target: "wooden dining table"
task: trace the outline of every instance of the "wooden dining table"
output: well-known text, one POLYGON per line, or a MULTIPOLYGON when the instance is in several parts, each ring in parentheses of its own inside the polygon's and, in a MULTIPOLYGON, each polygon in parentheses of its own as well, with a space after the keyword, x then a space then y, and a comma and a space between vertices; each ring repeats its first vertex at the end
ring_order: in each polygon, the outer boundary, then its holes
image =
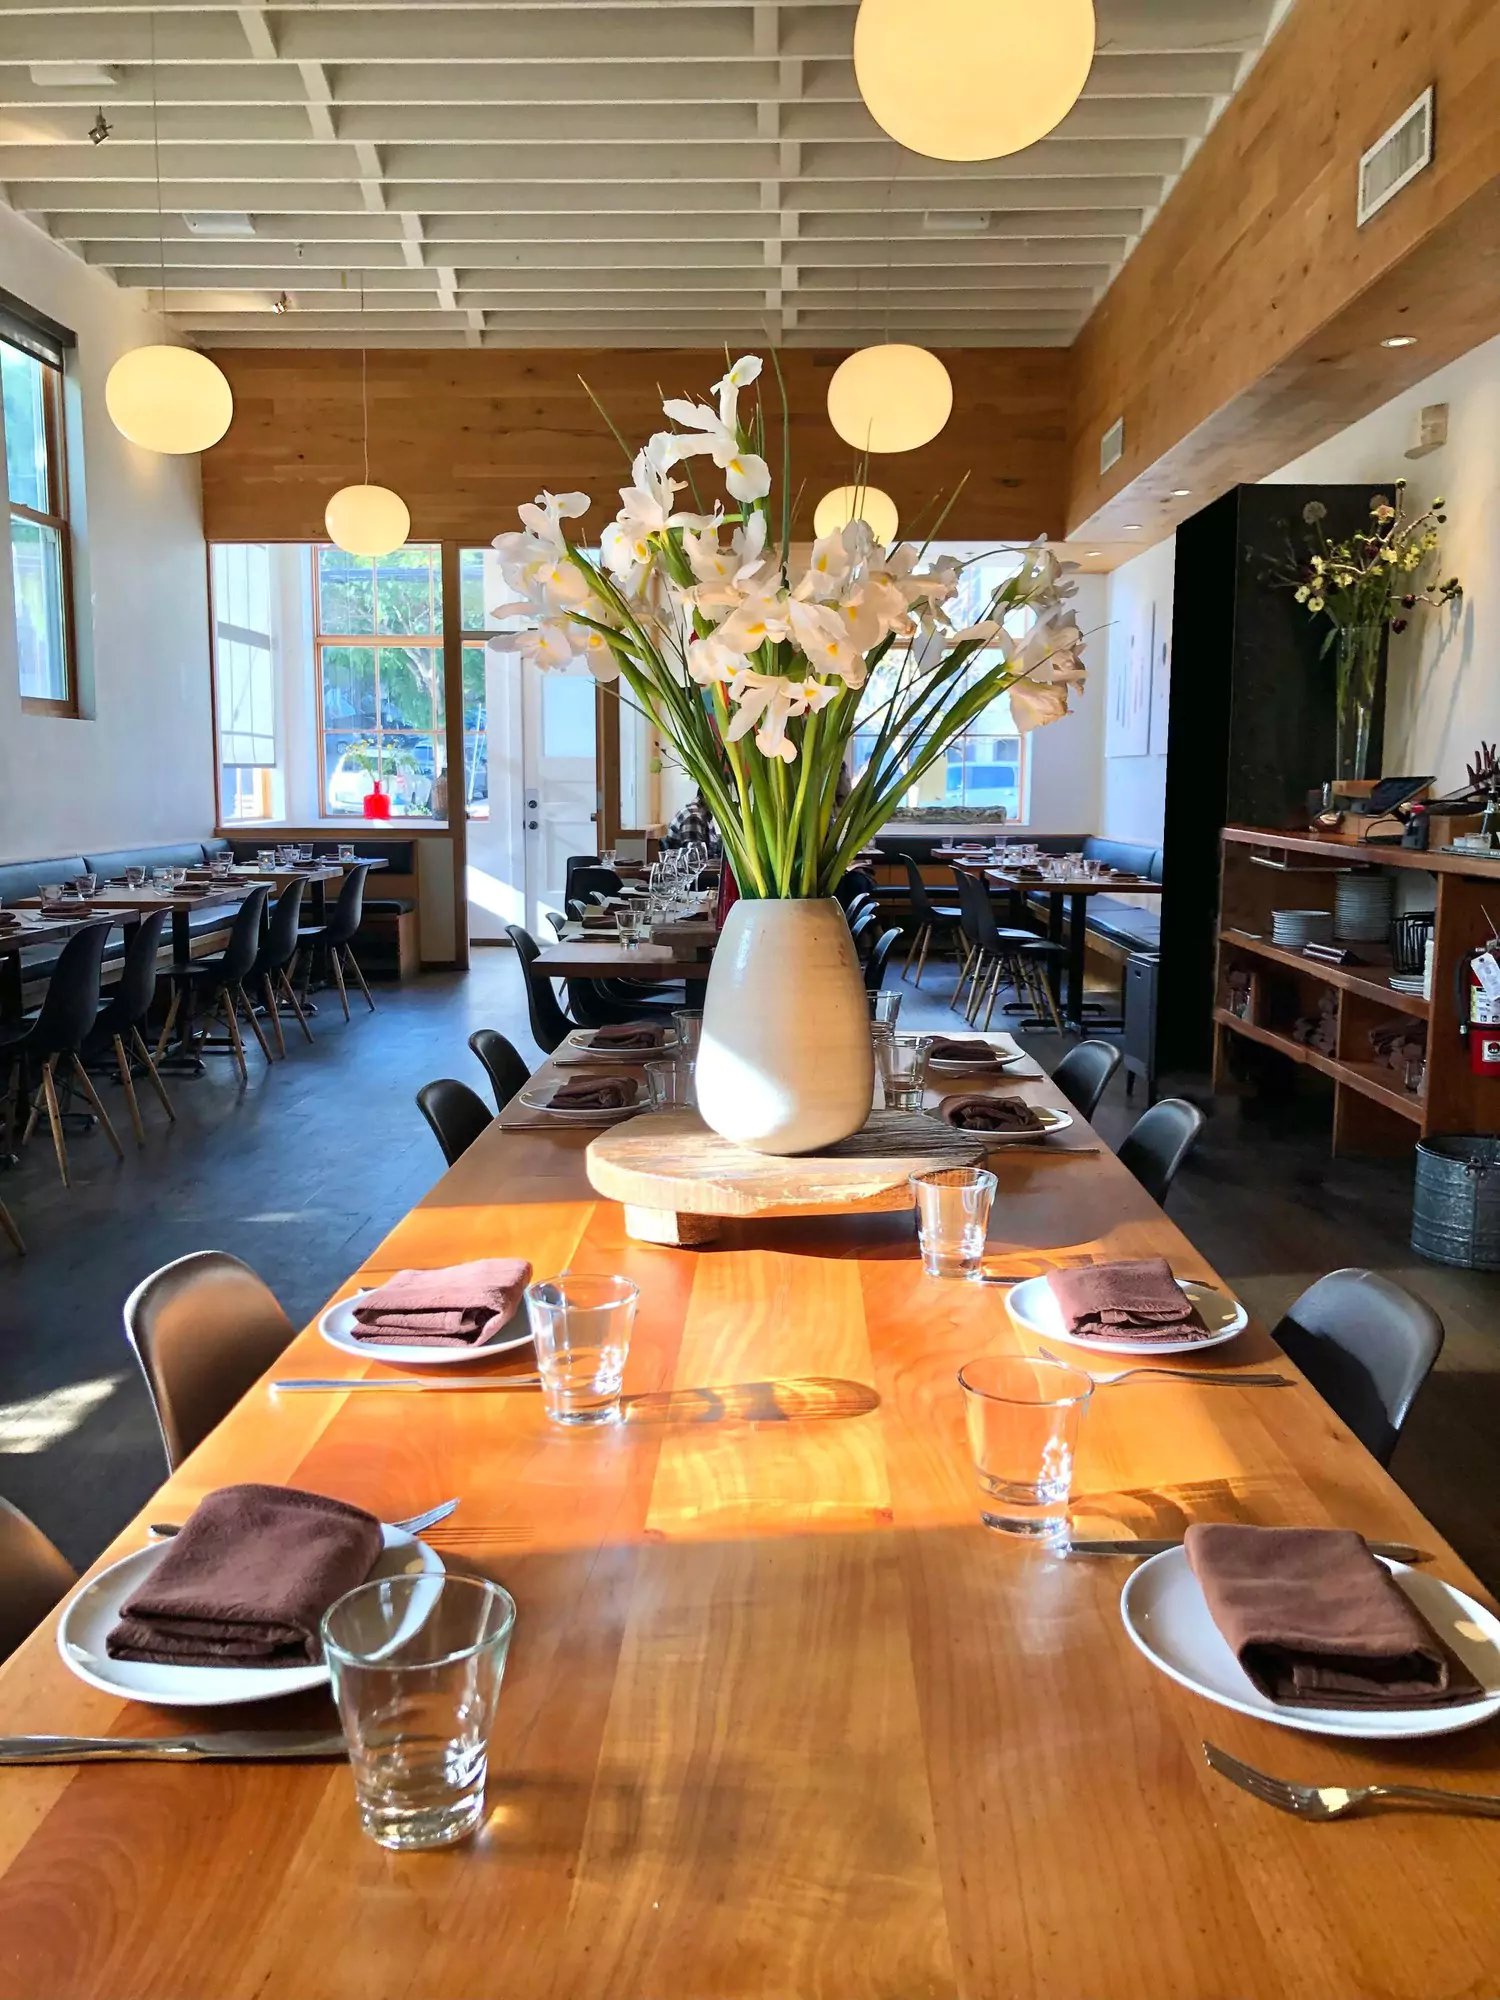
MULTIPOLYGON (((1352 1785, 1386 1778, 1500 1792, 1497 1728, 1376 1746, 1298 1735, 1210 1704, 1158 1673, 1128 1639, 1118 1605, 1129 1561, 1062 1555, 982 1527, 955 1374, 973 1356, 1024 1349, 999 1286, 925 1279, 907 1214, 730 1223, 711 1252, 635 1243, 583 1177, 587 1130, 508 1132, 493 1124, 352 1275, 340 1295, 402 1269, 519 1253, 538 1271, 623 1271, 642 1290, 620 1425, 585 1432, 552 1427, 528 1392, 280 1396, 262 1380, 156 1494, 100 1560, 115 1560, 226 1482, 268 1479, 337 1495, 391 1520, 457 1494, 461 1506, 429 1536, 451 1566, 500 1580, 519 1606, 479 1835, 443 1852, 391 1854, 361 1835, 343 1765, 118 1765, 0 1770, 0 1995, 109 2000, 373 2000, 636 2000, 636 1996, 1049 2000, 1489 2000, 1500 1963, 1500 1824, 1393 1810, 1332 1827, 1303 1824, 1250 1799, 1206 1767, 1203 1739, 1282 1776, 1352 1785)), ((1211 1358, 1229 1374, 1274 1363, 1295 1386, 1266 1390, 1156 1381, 1096 1392, 1083 1427, 1073 1503, 1080 1531, 1174 1537, 1192 1520, 1338 1525, 1417 1544, 1440 1576, 1478 1588, 1432 1526, 1255 1326, 1211 1358)), ((1212 1279, 1208 1264, 1109 1152, 1000 1155, 988 1268, 1005 1276, 1085 1257, 1165 1253, 1179 1275, 1212 1279)), ((322 1696, 190 1717, 130 1704, 69 1674, 49 1619, 0 1670, 0 1732, 141 1733, 325 1721, 322 1696)), ((307 1328, 272 1375, 379 1376, 383 1364, 338 1353, 307 1328)))

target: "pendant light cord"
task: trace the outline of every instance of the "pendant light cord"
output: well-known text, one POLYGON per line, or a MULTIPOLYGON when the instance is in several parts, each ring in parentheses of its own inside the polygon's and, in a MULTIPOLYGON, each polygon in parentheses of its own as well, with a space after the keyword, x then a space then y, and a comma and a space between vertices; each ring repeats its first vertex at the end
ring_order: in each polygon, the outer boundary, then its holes
POLYGON ((367 349, 365 344, 363 323, 365 307, 363 274, 361 272, 360 283, 359 312, 361 327, 361 383, 364 484, 369 486, 369 440, 367 374, 367 349))

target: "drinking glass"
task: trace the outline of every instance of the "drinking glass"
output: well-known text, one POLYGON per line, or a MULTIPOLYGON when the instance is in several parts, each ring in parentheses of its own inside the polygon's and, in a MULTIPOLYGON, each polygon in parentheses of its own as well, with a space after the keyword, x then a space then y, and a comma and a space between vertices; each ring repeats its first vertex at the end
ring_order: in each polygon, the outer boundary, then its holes
POLYGON ((1094 1386, 1089 1375, 1062 1364, 1011 1356, 986 1356, 964 1365, 957 1376, 964 1393, 968 1441, 981 1493, 980 1512, 984 1524, 1001 1532, 1054 1544, 1066 1543, 1069 1530, 1069 1502, 1079 1430, 1094 1386))
POLYGON ((875 1039, 875 1049, 882 1079, 884 1102, 887 1109, 921 1110, 927 1054, 931 1043, 931 1036, 892 1033, 875 1039))
POLYGON ((39 898, 42 909, 47 909, 57 904, 63 896, 64 889, 61 883, 42 884, 39 889, 39 898))
POLYGON ((257 849, 256 862, 257 867, 270 869, 275 867, 277 860, 277 854, 275 849, 257 849))
POLYGON ((353 863, 356 857, 356 853, 354 845, 350 843, 339 843, 337 849, 337 857, 340 863, 353 863))
POLYGON ((81 896, 86 897, 92 896, 97 889, 99 881, 98 873, 86 872, 74 879, 73 886, 81 896))
POLYGON ((628 905, 616 911, 616 924, 619 941, 624 948, 631 949, 642 943, 648 932, 648 925, 637 914, 633 907, 628 905))
POLYGON ((655 1110, 693 1108, 697 1103, 693 1068, 691 1063, 682 1063, 669 1059, 647 1061, 643 1066, 646 1077, 650 1109, 655 1110))
POLYGON ((602 866, 614 869, 618 858, 618 851, 613 848, 606 848, 601 851, 599 859, 602 866))
POLYGON ((146 880, 147 871, 145 867, 140 865, 127 865, 123 872, 126 885, 132 888, 140 888, 146 880))
POLYGON ((675 1009, 672 1014, 676 1054, 680 1060, 690 1063, 696 1060, 701 1042, 703 1015, 701 1009, 675 1009))
POLYGON ((161 894, 170 894, 174 886, 174 872, 169 868, 161 868, 154 870, 151 878, 152 886, 161 894))
POLYGON ((899 991, 883 990, 869 994, 870 1016, 872 1022, 886 1024, 894 1027, 899 1015, 903 995, 899 991))
POLYGON ((515 1618, 515 1602, 502 1587, 476 1577, 419 1573, 366 1582, 337 1600, 321 1620, 323 1646, 348 1747, 360 1825, 379 1845, 400 1849, 433 1848, 461 1840, 477 1829, 482 1818, 489 1740, 515 1618))
POLYGON ((996 1174, 975 1166, 933 1170, 910 1177, 916 1203, 918 1234, 924 1271, 935 1278, 979 1276, 991 1209, 997 1185, 996 1174))
POLYGON ((541 1381, 542 1402, 548 1416, 558 1423, 576 1425, 614 1423, 621 1417, 620 1392, 639 1292, 634 1282, 620 1276, 565 1272, 558 1279, 528 1286, 525 1297, 541 1381))

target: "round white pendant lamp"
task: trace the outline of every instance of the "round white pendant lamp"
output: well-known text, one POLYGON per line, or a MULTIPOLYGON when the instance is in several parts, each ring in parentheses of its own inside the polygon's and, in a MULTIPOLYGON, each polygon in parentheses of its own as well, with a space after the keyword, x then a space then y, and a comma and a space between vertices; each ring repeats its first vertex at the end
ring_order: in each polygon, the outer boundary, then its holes
POLYGON ((843 486, 830 491, 818 502, 814 515, 815 533, 820 537, 839 531, 854 520, 862 520, 869 528, 878 543, 886 547, 896 540, 899 526, 898 512, 891 497, 880 489, 866 486, 843 486))
POLYGON ((951 380, 943 363, 925 348, 889 342, 858 350, 838 366, 828 389, 828 414, 838 436, 858 450, 877 454, 905 452, 927 444, 942 431, 952 411, 953 394, 951 380))
POLYGON ((857 85, 872 116, 888 134, 917 155, 946 160, 984 160, 1012 154, 1036 142, 1058 125, 1080 96, 1094 56, 1096 26, 1092 0, 920 0, 861 0, 852 42, 857 85))
POLYGON ((410 530, 410 514, 405 502, 393 491, 379 485, 359 484, 343 487, 332 496, 325 509, 325 525, 332 543, 352 555, 369 558, 384 556, 405 544, 410 530))
POLYGON ((105 384, 106 409, 116 428, 132 443, 159 453, 179 455, 203 452, 225 435, 234 413, 230 384, 215 363, 194 349, 172 345, 150 345, 127 352, 112 366, 105 384))

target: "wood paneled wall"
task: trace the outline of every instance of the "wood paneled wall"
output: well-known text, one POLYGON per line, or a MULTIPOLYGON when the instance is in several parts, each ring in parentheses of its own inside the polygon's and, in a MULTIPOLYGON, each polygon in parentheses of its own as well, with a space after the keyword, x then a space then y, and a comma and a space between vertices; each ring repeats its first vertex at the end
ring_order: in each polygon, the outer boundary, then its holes
MULTIPOLYGON (((615 490, 628 478, 623 456, 578 379, 584 377, 632 447, 662 425, 659 393, 702 398, 724 370, 723 354, 701 350, 382 350, 369 352, 370 478, 398 489, 412 511, 412 537, 485 543, 515 524, 515 507, 543 489, 589 491, 597 503, 587 525, 601 528, 616 510, 615 490)), ((1024 539, 1063 531, 1067 353, 1053 349, 943 350, 956 389, 953 419, 931 446, 872 462, 870 480, 892 493, 906 527, 915 529, 969 477, 943 529, 950 538, 1024 539)), ((325 502, 340 485, 362 478, 360 355, 346 350, 228 349, 213 352, 233 387, 236 415, 227 436, 203 457, 205 533, 215 540, 321 540, 325 502)), ((825 491, 854 477, 857 456, 833 432, 826 415, 826 384, 843 353, 793 349, 782 356, 793 426, 793 485, 801 493, 798 527, 809 533, 813 506, 825 491)), ((779 397, 769 366, 761 383, 779 482, 779 397)))

